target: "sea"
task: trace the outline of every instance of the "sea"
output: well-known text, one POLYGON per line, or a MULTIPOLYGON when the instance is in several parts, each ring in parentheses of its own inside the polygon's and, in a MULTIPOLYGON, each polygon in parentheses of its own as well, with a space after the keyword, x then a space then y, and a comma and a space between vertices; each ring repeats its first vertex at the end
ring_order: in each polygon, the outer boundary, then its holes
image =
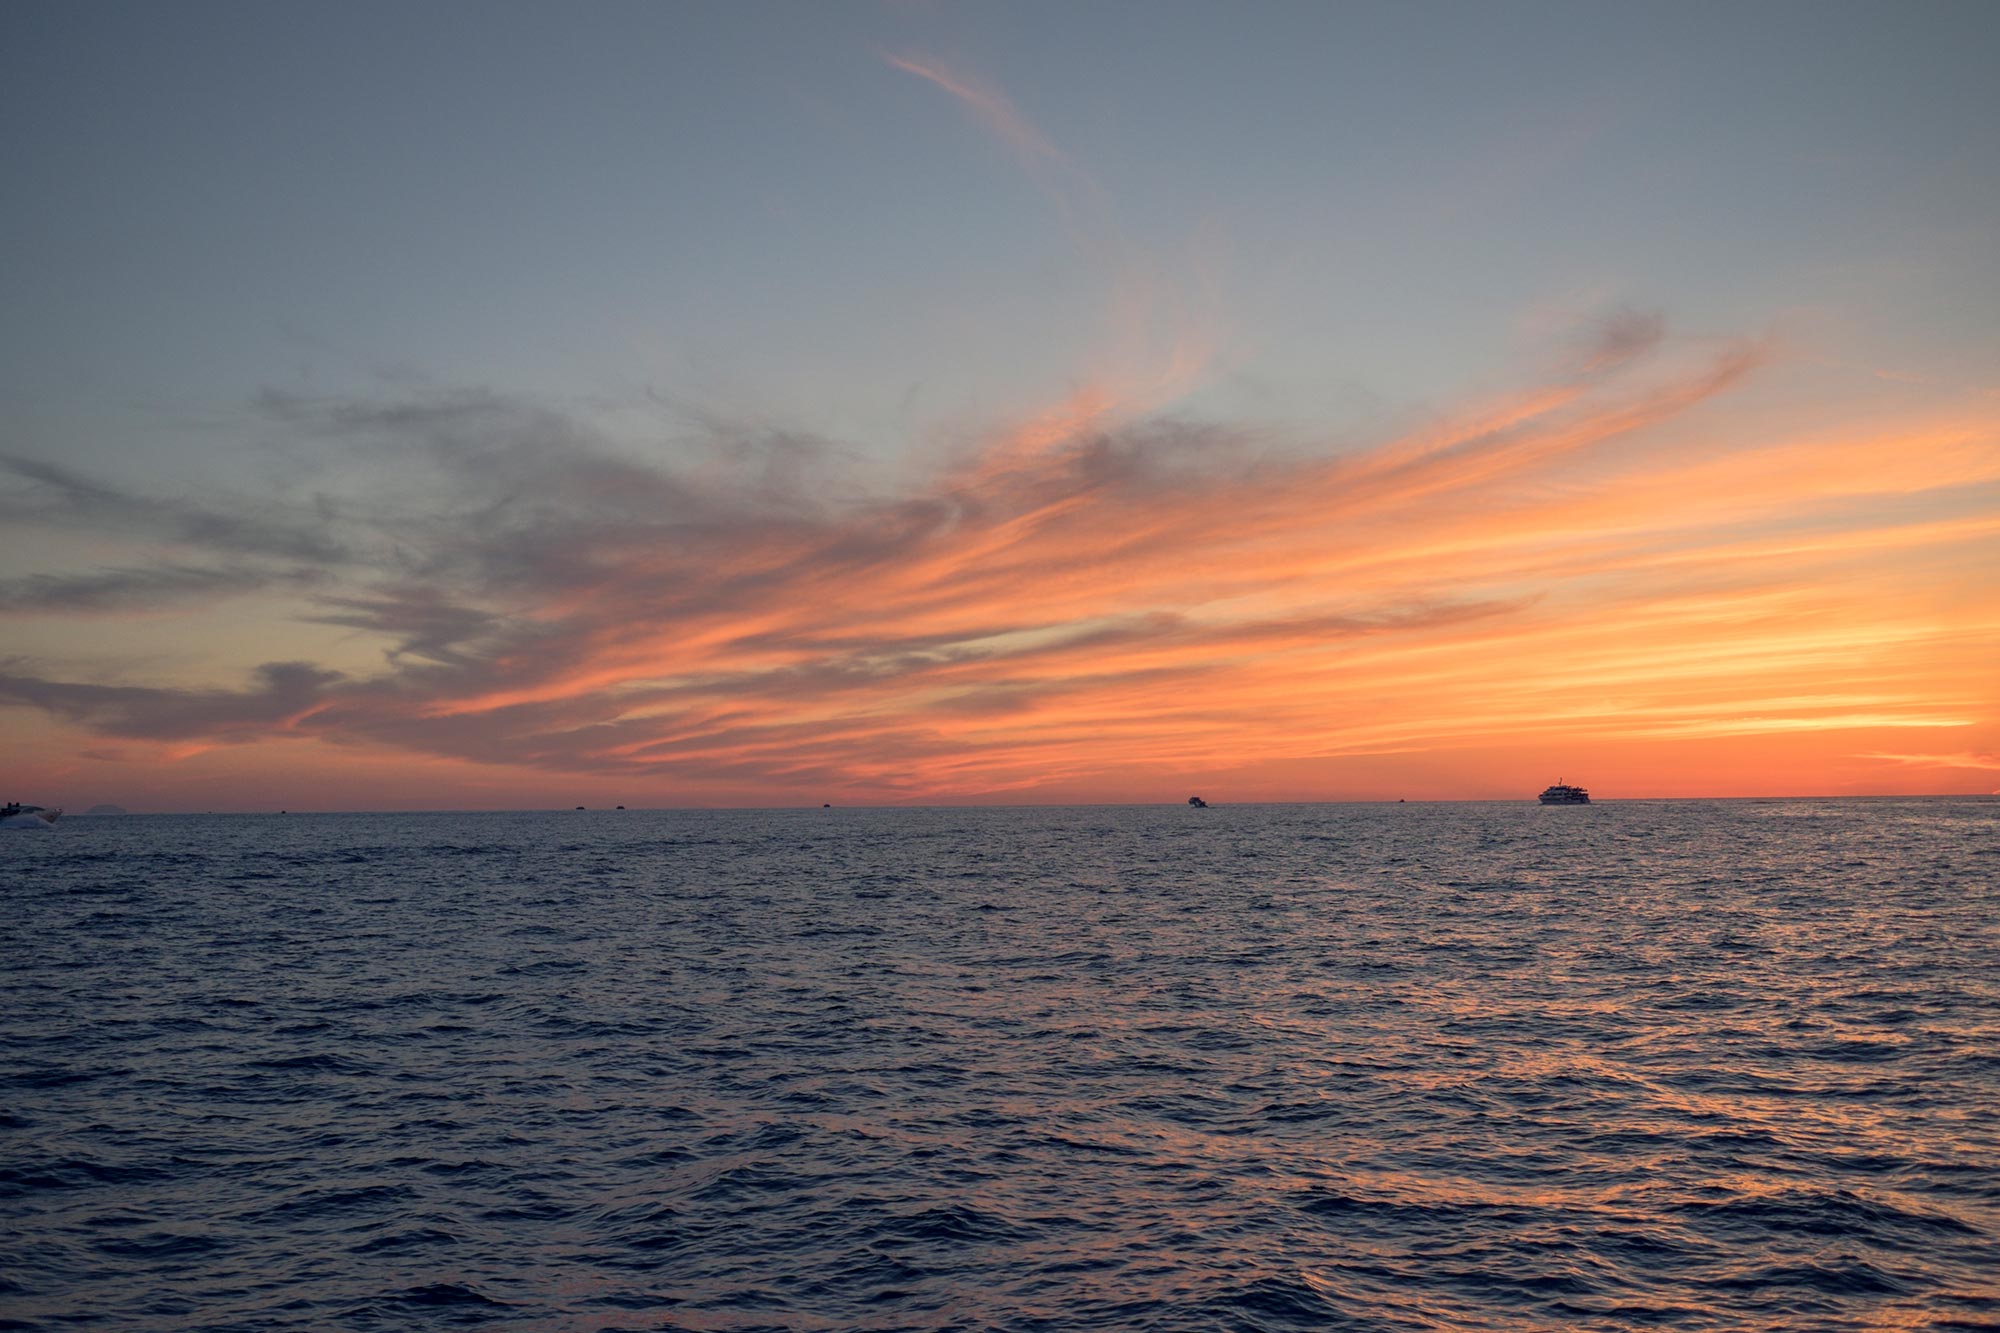
POLYGON ((0 831, 0 1324, 8 1330, 1479 1330, 2000 1329, 2000 800, 1946 799, 1186 806, 70 817, 48 831, 0 831))

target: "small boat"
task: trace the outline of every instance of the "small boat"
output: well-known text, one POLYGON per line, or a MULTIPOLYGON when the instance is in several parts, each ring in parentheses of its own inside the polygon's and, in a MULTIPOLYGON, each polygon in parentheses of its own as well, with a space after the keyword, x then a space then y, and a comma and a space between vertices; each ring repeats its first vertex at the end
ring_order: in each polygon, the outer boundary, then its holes
POLYGON ((1203 798, 1198 796, 1190 796, 1187 801, 1188 806, 1194 808, 1207 808, 1208 804, 1203 798))
POLYGON ((1591 799, 1587 790, 1581 787, 1563 784, 1559 782, 1545 789, 1539 796, 1540 803, 1546 805, 1566 805, 1591 804, 1591 799))
POLYGON ((48 828, 61 817, 62 812, 59 808, 51 809, 35 805, 26 805, 15 802, 9 802, 0 807, 0 827, 15 827, 48 828))

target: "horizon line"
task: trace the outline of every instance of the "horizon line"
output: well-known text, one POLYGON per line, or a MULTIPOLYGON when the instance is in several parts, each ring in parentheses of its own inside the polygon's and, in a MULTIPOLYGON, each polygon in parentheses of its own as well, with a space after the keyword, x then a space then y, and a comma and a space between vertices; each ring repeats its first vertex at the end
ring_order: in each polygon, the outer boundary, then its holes
MULTIPOLYGON (((879 811, 1186 808, 1186 801, 1138 801, 847 803, 767 805, 725 805, 496 807, 306 808, 299 809, 135 810, 63 812, 66 819, 154 816, 235 816, 459 814, 700 813, 841 810, 879 811)), ((1594 797, 1589 804, 1657 804, 1687 802, 1959 800, 1976 801, 2000 800, 2000 791, 1991 792, 1861 793, 1806 793, 1750 795, 1594 797)), ((1285 806, 1439 805, 1444 804, 1522 805, 1541 807, 1536 797, 1492 797, 1340 798, 1310 800, 1206 800, 1206 808, 1285 806)))

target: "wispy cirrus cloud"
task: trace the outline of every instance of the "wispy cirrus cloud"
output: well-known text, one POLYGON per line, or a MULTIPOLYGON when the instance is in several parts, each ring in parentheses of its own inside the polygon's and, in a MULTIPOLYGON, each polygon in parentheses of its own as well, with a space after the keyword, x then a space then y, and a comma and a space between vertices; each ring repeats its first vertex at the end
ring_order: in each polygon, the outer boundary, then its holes
MULTIPOLYGON (((672 786, 939 796, 1018 790, 1110 771, 1421 749, 1531 732, 1674 739, 1888 726, 1956 726, 1985 715, 1968 667, 1993 642, 1989 604, 1951 639, 1927 608, 1898 603, 1882 550, 1991 549, 2000 446, 1973 428, 1930 450, 1870 435, 1818 445, 1787 440, 1692 460, 1647 440, 1707 409, 1760 364, 1753 343, 1677 350, 1650 322, 1610 328, 1583 365, 1367 448, 1274 447, 1261 432, 1153 414, 1112 424, 1084 416, 1022 448, 1016 432, 996 430, 979 453, 888 494, 780 481, 739 435, 693 458, 622 444, 583 418, 487 391, 373 400, 269 395, 259 407, 271 427, 349 454, 346 498, 307 517, 268 497, 172 531, 191 548, 221 549, 210 533, 311 530, 330 554, 295 614, 380 644, 379 672, 343 675, 302 660, 266 664, 240 689, 76 682, 13 664, 0 695, 106 738, 194 745, 305 737, 672 786), (1946 530, 1896 501, 1909 493, 1964 496, 1970 526, 1946 530), (1797 483, 1813 457, 1834 468, 1817 486, 1797 483)), ((132 512, 179 514, 171 503, 129 496, 36 519, 113 530, 132 512)), ((818 456, 779 475, 837 472, 841 450, 794 432, 774 448, 818 456)))
POLYGON ((1977 752, 1967 752, 1919 754, 1906 754, 1867 752, 1856 757, 1890 762, 1907 767, 1935 769, 1982 771, 2000 771, 2000 754, 1977 752))
POLYGON ((1017 423, 1010 451, 987 450, 979 465, 992 471, 1008 467, 1014 455, 1028 454, 1086 428, 1159 411, 1198 382, 1215 360, 1218 337, 1212 303, 1210 260, 1199 246, 1168 259, 1135 242, 1119 223, 1111 193, 1069 154, 1049 139, 997 86, 932 54, 882 52, 888 65, 925 81, 953 97, 987 133, 1007 148, 1023 172, 1050 201, 1079 257, 1108 288, 1106 325, 1097 364, 1087 368, 1075 390, 1017 423))
POLYGON ((1024 115, 1004 92, 988 82, 931 54, 883 52, 882 57, 889 65, 929 82, 953 97, 1012 152, 1024 170, 1047 195, 1080 239, 1101 240, 1109 227, 1107 191, 1024 115))

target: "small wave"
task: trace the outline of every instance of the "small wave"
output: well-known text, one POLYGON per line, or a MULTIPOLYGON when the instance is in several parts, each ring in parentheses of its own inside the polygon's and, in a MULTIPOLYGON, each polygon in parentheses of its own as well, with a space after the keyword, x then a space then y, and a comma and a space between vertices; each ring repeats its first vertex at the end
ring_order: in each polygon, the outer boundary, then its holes
POLYGON ((385 1305, 424 1308, 452 1307, 509 1308, 510 1303, 494 1299, 468 1285, 453 1283, 435 1283, 408 1289, 380 1299, 385 1305))
POLYGON ((352 1247, 349 1253, 368 1254, 433 1249, 457 1244, 460 1238, 452 1233, 431 1228, 415 1228, 376 1236, 352 1247))
POLYGON ((963 1204, 950 1204, 932 1208, 913 1214, 895 1217, 875 1228, 870 1238, 877 1243, 966 1244, 1025 1240, 1035 1234, 1032 1230, 1014 1225, 997 1216, 963 1204))
POLYGON ((378 1072, 374 1066, 351 1057, 335 1053, 320 1053, 258 1059, 244 1062, 243 1068, 263 1071, 289 1073, 322 1073, 356 1077, 368 1077, 378 1072))
POLYGON ((138 1237, 101 1239, 94 1247, 99 1253, 117 1257, 143 1260, 149 1263, 185 1259, 220 1248, 222 1243, 216 1236, 161 1232, 154 1232, 138 1237))
POLYGON ((386 1208, 397 1207, 413 1196, 408 1186, 384 1184, 346 1188, 312 1190, 255 1212, 247 1219, 261 1224, 282 1223, 294 1225, 302 1220, 334 1218, 378 1212, 386 1208))
POLYGON ((1227 1326, 1246 1326, 1252 1330, 1315 1330, 1370 1327, 1367 1323, 1354 1319, 1315 1287, 1294 1277, 1270 1276, 1247 1282, 1199 1303, 1189 1313, 1200 1316, 1189 1321, 1196 1326, 1207 1326, 1213 1319, 1227 1326))
POLYGON ((12 1197, 45 1191, 78 1189, 96 1185, 130 1186, 169 1179, 172 1173, 159 1167, 135 1164, 101 1162, 82 1158, 70 1158, 35 1167, 0 1167, 0 1197, 12 1197))
POLYGON ((1866 1261, 1852 1259, 1846 1262, 1805 1262, 1770 1264, 1716 1278, 1699 1280, 1697 1284, 1710 1290, 1756 1292, 1764 1295, 1787 1289, 1802 1289, 1830 1296, 1877 1296, 1902 1294, 1910 1290, 1907 1283, 1866 1261))
POLYGON ((1848 1238, 1862 1237, 1890 1246, 1913 1235, 1979 1235, 1980 1230, 1949 1214, 1899 1207, 1882 1200, 1870 1200, 1846 1190, 1798 1190, 1758 1198, 1688 1202, 1677 1210, 1693 1225, 1727 1234, 1767 1234, 1771 1232, 1848 1238))

